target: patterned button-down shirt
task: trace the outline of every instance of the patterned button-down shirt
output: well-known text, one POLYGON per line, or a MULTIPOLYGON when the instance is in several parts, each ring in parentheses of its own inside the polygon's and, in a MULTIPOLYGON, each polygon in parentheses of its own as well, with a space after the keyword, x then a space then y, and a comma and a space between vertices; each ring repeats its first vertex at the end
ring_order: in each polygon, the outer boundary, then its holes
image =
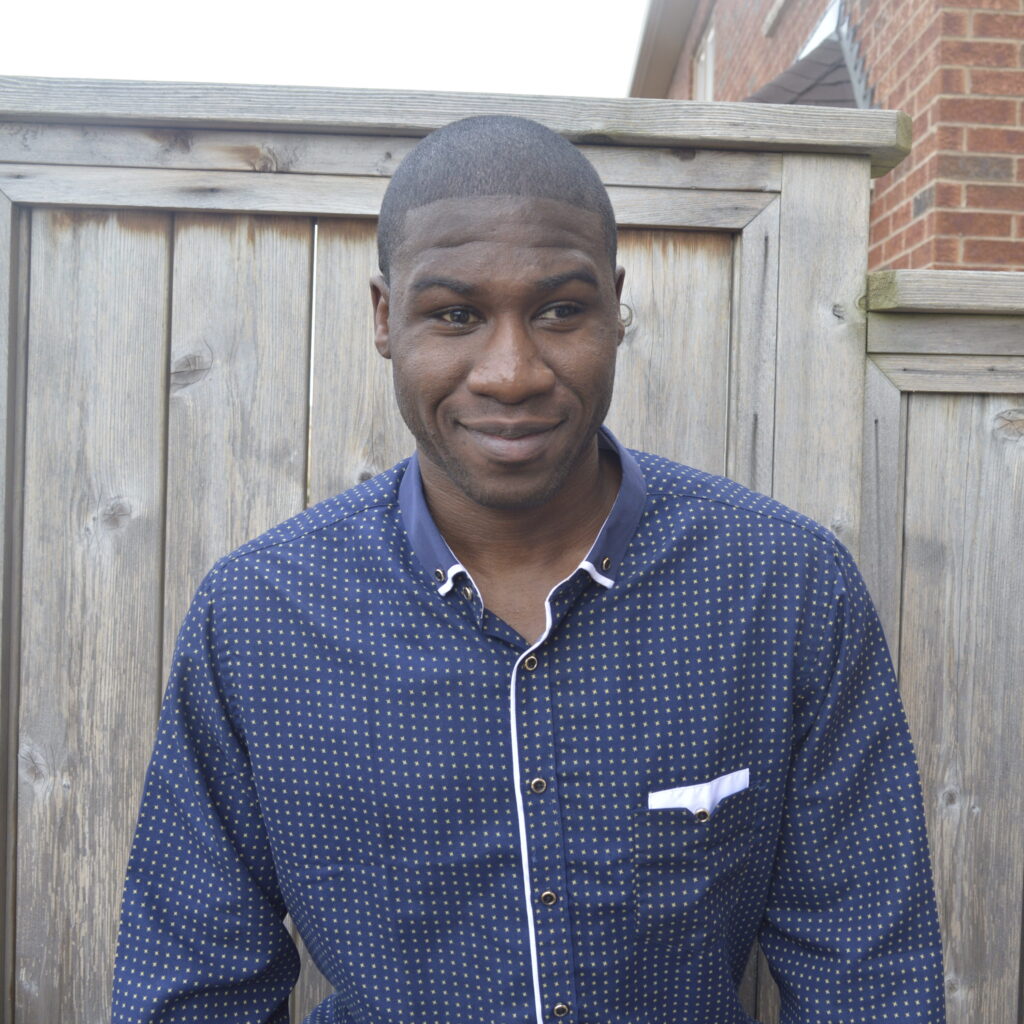
POLYGON ((940 949, 916 766, 884 639, 860 577, 845 550, 829 532, 791 510, 722 478, 621 448, 606 432, 623 465, 621 492, 588 557, 547 598, 547 629, 532 645, 490 612, 428 515, 415 458, 288 521, 219 562, 202 584, 180 633, 124 889, 113 1003, 113 1022, 284 1022, 299 960, 282 918, 289 913, 334 993, 307 1018, 308 1024, 545 1024, 727 1024, 746 1021, 736 987, 757 937, 780 985, 784 1023, 940 1022, 943 1018, 940 949))

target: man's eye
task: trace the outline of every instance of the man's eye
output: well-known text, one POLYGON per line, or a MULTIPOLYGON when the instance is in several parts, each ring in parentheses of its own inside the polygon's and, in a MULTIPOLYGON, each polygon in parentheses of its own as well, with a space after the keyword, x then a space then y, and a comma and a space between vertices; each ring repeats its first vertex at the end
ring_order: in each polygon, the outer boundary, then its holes
POLYGON ((465 326, 470 325, 478 321, 477 315, 467 308, 461 307, 456 307, 444 310, 436 314, 436 318, 445 323, 458 326, 465 326))
POLYGON ((546 320, 566 320, 581 312, 581 307, 577 303, 564 302, 554 304, 542 310, 539 315, 539 319, 546 320))

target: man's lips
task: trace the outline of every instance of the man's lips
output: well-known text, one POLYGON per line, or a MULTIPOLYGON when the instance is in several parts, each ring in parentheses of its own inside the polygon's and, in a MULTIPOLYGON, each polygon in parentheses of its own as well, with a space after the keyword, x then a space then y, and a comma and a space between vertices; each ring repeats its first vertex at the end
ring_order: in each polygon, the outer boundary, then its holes
POLYGON ((532 460, 543 451, 561 421, 469 421, 460 424, 476 444, 490 456, 505 462, 519 462, 532 460))

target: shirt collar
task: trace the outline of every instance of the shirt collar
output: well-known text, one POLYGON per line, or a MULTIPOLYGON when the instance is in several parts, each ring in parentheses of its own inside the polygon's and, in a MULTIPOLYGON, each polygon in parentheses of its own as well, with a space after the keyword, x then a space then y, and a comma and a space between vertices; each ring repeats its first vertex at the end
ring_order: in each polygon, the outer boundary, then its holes
MULTIPOLYGON (((646 485, 638 463, 606 427, 601 427, 598 436, 599 447, 612 451, 618 457, 622 472, 622 479, 615 502, 592 547, 580 565, 596 582, 607 588, 614 586, 628 544, 636 530, 646 504, 646 485)), ((466 571, 443 538, 430 513, 423 493, 418 454, 414 454, 409 461, 399 487, 399 505, 411 546, 418 560, 434 582, 440 594, 446 594, 453 587, 455 578, 466 571)))

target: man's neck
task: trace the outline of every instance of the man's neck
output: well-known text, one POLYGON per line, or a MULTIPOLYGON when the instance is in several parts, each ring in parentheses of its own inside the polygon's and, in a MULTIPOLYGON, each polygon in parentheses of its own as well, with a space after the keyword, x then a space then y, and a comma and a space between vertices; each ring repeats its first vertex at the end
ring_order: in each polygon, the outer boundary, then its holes
POLYGON ((464 496, 431 488, 424 478, 425 496, 436 524, 455 555, 482 587, 485 580, 557 577, 561 579, 576 567, 590 549, 614 503, 621 481, 621 467, 612 452, 595 450, 592 458, 575 472, 554 498, 537 508, 521 509, 497 509, 480 506, 464 496))

